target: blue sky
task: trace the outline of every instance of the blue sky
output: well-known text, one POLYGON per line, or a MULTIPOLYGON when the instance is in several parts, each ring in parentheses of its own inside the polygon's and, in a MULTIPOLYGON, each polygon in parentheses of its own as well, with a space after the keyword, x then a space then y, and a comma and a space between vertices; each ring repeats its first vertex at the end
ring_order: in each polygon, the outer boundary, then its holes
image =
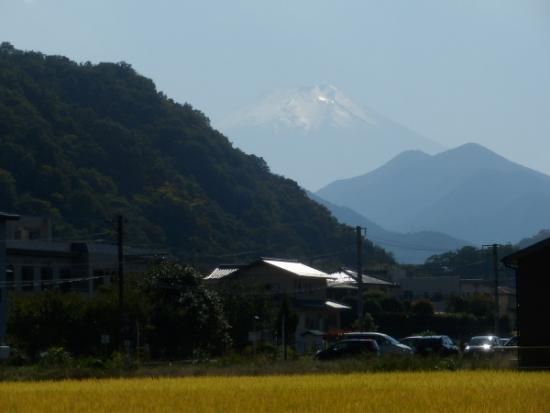
POLYGON ((250 0, 219 1, 71 0, 0 0, 0 41, 8 41, 18 48, 65 55, 78 61, 128 61, 137 70, 155 81, 159 89, 177 101, 190 103, 206 113, 214 122, 274 88, 302 85, 333 84, 355 100, 449 147, 472 141, 480 143, 515 161, 550 174, 550 2, 543 0, 466 0, 456 1, 426 0, 362 1, 284 0, 272 1, 250 0))

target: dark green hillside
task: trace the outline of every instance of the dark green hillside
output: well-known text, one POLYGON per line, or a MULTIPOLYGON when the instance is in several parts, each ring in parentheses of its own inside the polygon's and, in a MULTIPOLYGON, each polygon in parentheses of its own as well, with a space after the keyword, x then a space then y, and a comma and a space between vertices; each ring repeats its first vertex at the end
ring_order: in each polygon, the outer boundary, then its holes
MULTIPOLYGON (((311 201, 295 182, 273 175, 263 160, 234 149, 228 139, 212 128, 204 115, 187 104, 180 105, 158 92, 151 80, 140 76, 126 63, 77 64, 66 58, 16 50, 4 42, 0 47, 0 210, 53 216, 56 236, 83 236, 112 229, 109 222, 116 213, 123 213, 128 219, 128 238, 133 243, 166 245, 182 256, 200 256, 252 251, 257 254, 301 257, 337 252, 353 243, 354 238, 349 228, 337 224, 326 209, 311 201)), ((368 257, 377 260, 389 260, 383 251, 369 246, 368 257)), ((351 247, 347 256, 350 261, 354 252, 351 247)))

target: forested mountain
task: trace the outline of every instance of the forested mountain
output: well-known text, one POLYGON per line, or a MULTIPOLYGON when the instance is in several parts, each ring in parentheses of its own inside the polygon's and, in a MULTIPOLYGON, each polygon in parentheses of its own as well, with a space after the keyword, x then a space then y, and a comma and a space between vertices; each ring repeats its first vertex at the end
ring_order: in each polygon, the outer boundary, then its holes
POLYGON ((364 175, 330 184, 316 194, 336 204, 349 207, 388 229, 400 232, 409 232, 427 230, 442 232, 478 245, 490 243, 514 243, 547 227, 550 220, 550 176, 527 168, 508 160, 484 147, 471 143, 432 156, 417 152, 405 152, 380 168, 364 175))
MULTIPOLYGON (((190 257, 248 252, 255 255, 275 255, 301 258, 321 254, 352 260, 354 234, 349 228, 339 224, 325 208, 313 202, 295 182, 272 174, 264 161, 234 148, 226 137, 212 128, 208 119, 188 104, 180 105, 156 90, 151 80, 139 75, 126 63, 77 64, 64 57, 19 51, 6 42, 0 46, 0 209, 19 213, 52 216, 56 237, 86 237, 90 234, 113 231, 111 221, 115 214, 123 213, 127 220, 128 241, 134 243, 166 246, 179 255, 190 257), (344 249, 343 255, 334 255, 344 249)), ((381 261, 390 259, 382 249, 368 245, 368 256, 381 261)))

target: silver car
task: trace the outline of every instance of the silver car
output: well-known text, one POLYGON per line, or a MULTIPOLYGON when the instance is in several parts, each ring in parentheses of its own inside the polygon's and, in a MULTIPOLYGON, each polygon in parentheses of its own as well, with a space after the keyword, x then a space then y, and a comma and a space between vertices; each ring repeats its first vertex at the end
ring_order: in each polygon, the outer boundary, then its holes
POLYGON ((495 347, 499 346, 499 337, 490 335, 491 336, 475 336, 470 339, 467 344, 465 348, 463 353, 465 356, 470 355, 479 355, 490 354, 494 352, 495 347))
POLYGON ((396 355, 411 355, 415 352, 408 346, 400 343, 392 337, 386 334, 375 332, 352 332, 350 333, 345 333, 343 336, 344 339, 371 339, 376 341, 379 347, 380 354, 383 355, 393 354, 396 355))

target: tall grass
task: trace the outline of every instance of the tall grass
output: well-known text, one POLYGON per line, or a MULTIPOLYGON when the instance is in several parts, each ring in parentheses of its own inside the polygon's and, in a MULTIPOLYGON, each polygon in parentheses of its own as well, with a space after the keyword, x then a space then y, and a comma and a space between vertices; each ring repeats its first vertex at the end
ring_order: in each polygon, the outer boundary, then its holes
POLYGON ((422 372, 331 374, 249 377, 200 377, 150 379, 121 379, 43 382, 0 383, 0 411, 5 412, 179 412, 344 412, 490 412, 547 412, 550 408, 550 373, 523 373, 507 371, 460 371, 456 372, 422 372))

